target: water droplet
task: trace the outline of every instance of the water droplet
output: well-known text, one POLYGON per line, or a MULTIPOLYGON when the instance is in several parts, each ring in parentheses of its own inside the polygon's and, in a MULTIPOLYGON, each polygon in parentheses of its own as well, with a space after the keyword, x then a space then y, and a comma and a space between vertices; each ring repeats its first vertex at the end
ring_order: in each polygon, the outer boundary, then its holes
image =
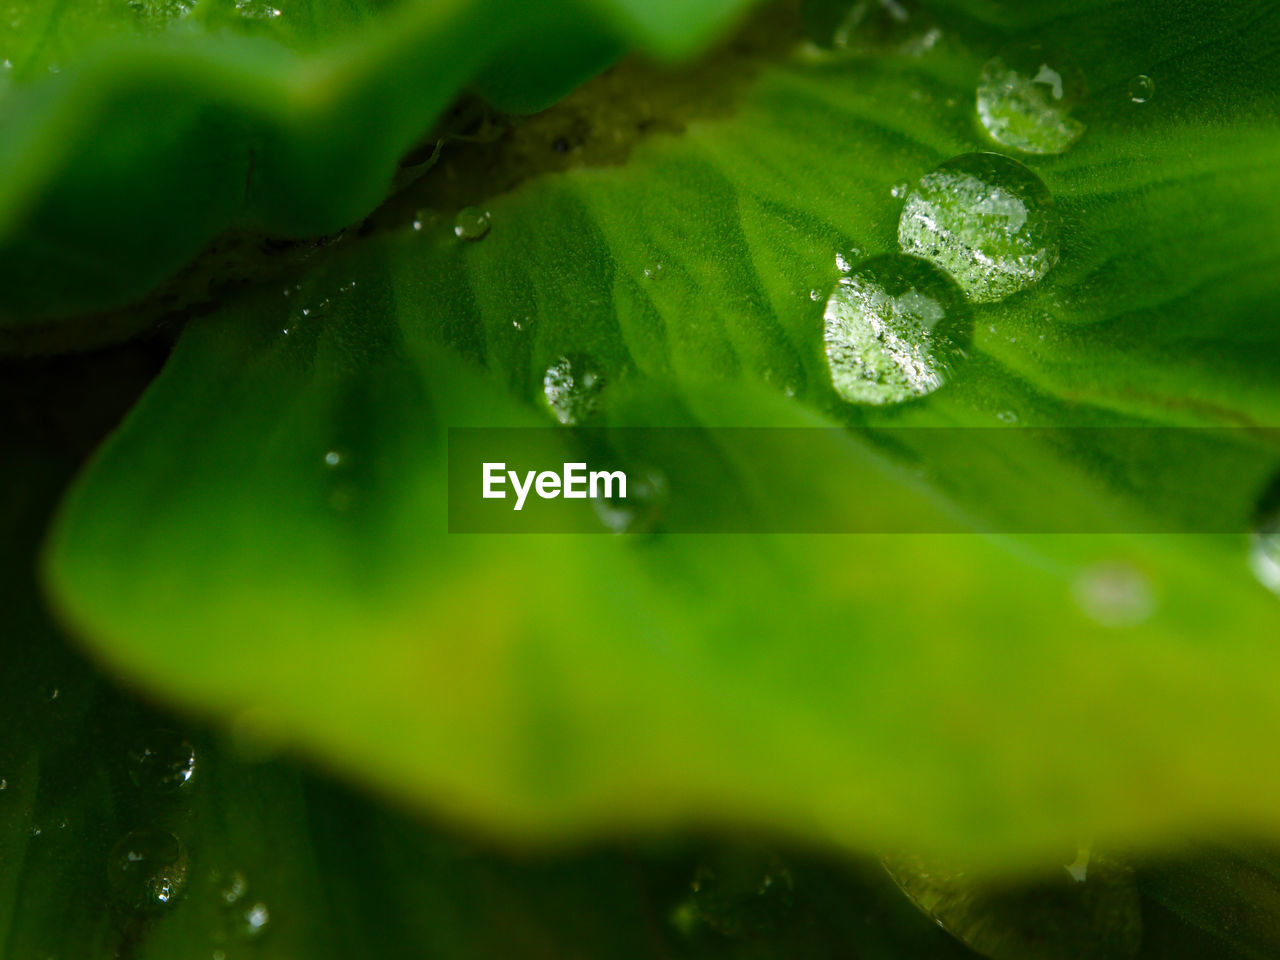
POLYGON ((589 419, 596 411, 605 382, 603 377, 588 358, 581 355, 568 355, 558 358, 544 373, 543 388, 544 397, 558 420, 565 425, 579 424, 589 419))
POLYGON ((866 52, 892 50, 917 57, 933 48, 941 37, 941 31, 934 25, 927 23, 914 0, 855 0, 835 21, 830 33, 829 46, 837 51, 866 52))
POLYGON ((810 300, 816 302, 820 301, 822 297, 821 291, 817 289, 811 289, 808 295, 810 300))
POLYGON ((8 786, 7 779, 3 778, 0 778, 0 791, 6 790, 8 786))
POLYGON ((47 702, 52 703, 58 700, 61 694, 60 688, 54 683, 46 683, 43 687, 41 693, 43 699, 47 702))
POLYGON ((1129 96, 1132 102, 1141 104, 1147 102, 1154 93, 1154 82, 1148 75, 1138 75, 1131 79, 1128 86, 1129 96))
POLYGON ((656 279, 660 277, 665 266, 660 262, 656 262, 651 266, 644 269, 643 274, 646 279, 656 279))
POLYGON ((1280 512, 1268 520, 1261 523, 1251 536, 1249 560, 1251 568, 1259 583, 1280 596, 1280 512))
POLYGON ((890 188, 891 197, 902 199, 907 195, 910 185, 905 181, 899 181, 890 188))
POLYGON ((659 524, 668 495, 668 484, 665 474, 655 468, 647 468, 640 470, 627 470, 627 497, 620 498, 615 487, 614 496, 604 496, 602 491, 591 500, 595 512, 606 528, 614 534, 636 534, 653 532, 659 524))
POLYGON ((247 938, 255 938, 262 935, 266 930, 270 921, 270 913, 268 907, 263 902, 256 902, 245 909, 239 918, 238 931, 241 935, 247 938))
POLYGON ((39 838, 42 834, 42 828, 37 825, 32 825, 29 832, 30 837, 34 839, 39 838))
POLYGON ((439 213, 432 209, 422 209, 415 212, 412 221, 412 229, 416 232, 421 232, 436 225, 439 218, 439 213))
POLYGON ((115 899, 135 909, 163 908, 172 905, 181 893, 187 880, 188 860, 186 850, 178 838, 164 831, 145 828, 128 833, 116 846, 111 856, 108 877, 109 886, 115 899))
POLYGON ((1060 222, 1050 193, 1038 176, 1017 161, 992 153, 976 153, 953 158, 922 178, 904 205, 899 224, 899 242, 904 252, 929 259, 952 275, 968 296, 976 302, 995 302, 1036 283, 1058 262, 1060 222))
POLYGON ((1013 48, 987 61, 982 70, 976 94, 977 114, 984 128, 998 144, 1030 154, 1049 155, 1063 153, 1083 135, 1086 126, 1073 115, 1085 98, 1083 77, 1073 63, 1061 55, 1049 55, 1039 45, 1013 48))
POLYGON ((1063 866, 1070 877, 1078 883, 1085 883, 1088 878, 1088 868, 1091 856, 1091 849, 1087 844, 1078 848, 1076 858, 1070 863, 1063 866))
POLYGON ((1000 422, 1011 425, 1017 423, 1019 419, 1018 413, 1010 408, 997 413, 997 418, 1000 422))
POLYGON ((233 905, 239 902, 247 892, 247 881, 243 873, 239 871, 234 871, 223 885, 219 891, 219 897, 224 904, 233 905))
POLYGON ((1079 608, 1095 622, 1107 627, 1117 628, 1137 625, 1149 619, 1155 609, 1155 600, 1150 583, 1141 572, 1124 563, 1101 564, 1086 570, 1078 577, 1073 586, 1073 595, 1079 608))
POLYGON ((143 789, 170 791, 178 789, 193 777, 196 767, 196 753, 191 743, 175 732, 166 730, 157 730, 149 733, 145 740, 131 749, 127 757, 129 775, 134 784, 143 789))
POLYGON ((865 260, 852 274, 840 280, 828 300, 824 316, 824 339, 826 356, 834 389, 844 400, 855 403, 883 404, 896 403, 933 392, 949 379, 951 362, 962 354, 967 314, 962 293, 951 279, 927 261, 904 255, 886 255, 865 260))
POLYGON ((1142 939, 1141 903, 1132 871, 1120 863, 1091 854, 1084 880, 1055 867, 1029 875, 1017 882, 997 881, 971 876, 963 869, 926 862, 917 857, 897 856, 883 860, 891 877, 918 908, 949 933, 990 960, 1022 960, 1028 956, 1043 960, 1078 960, 1083 957, 1129 960, 1137 955, 1142 939))
POLYGON ((335 450, 330 450, 325 454, 324 459, 325 464, 330 467, 336 467, 340 465, 343 460, 342 454, 335 450))
POLYGON ((455 219, 454 232, 458 238, 469 241, 478 241, 482 239, 489 233, 491 226, 490 212, 477 207, 466 207, 459 211, 455 219))

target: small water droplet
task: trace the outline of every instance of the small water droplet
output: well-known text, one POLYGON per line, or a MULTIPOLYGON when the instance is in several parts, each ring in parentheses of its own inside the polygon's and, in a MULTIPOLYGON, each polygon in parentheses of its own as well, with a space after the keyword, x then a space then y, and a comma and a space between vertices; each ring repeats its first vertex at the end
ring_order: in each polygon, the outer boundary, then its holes
POLYGON ((562 356, 549 366, 544 375, 543 384, 543 396, 560 423, 567 425, 579 424, 589 419, 596 411, 605 383, 604 379, 589 358, 577 354, 562 356))
POLYGON ((219 897, 224 904, 233 905, 239 902, 245 895, 247 891, 247 881, 243 873, 238 870, 233 872, 219 891, 219 897))
POLYGON ((30 829, 29 834, 31 838, 39 838, 42 834, 42 829, 37 825, 32 825, 30 829))
POLYGON ((414 212, 412 223, 412 229, 416 232, 421 232, 436 225, 439 219, 439 213, 433 209, 421 209, 414 212))
POLYGON ((881 404, 897 403, 934 392, 949 378, 951 365, 963 348, 967 315, 962 293, 948 276, 921 258, 889 254, 864 261, 850 276, 841 279, 828 299, 824 317, 825 352, 833 386, 842 399, 854 403, 881 404))
POLYGON ((43 687, 41 693, 43 699, 48 703, 52 703, 58 700, 61 694, 60 688, 54 683, 46 683, 43 687))
POLYGON ((815 37, 816 42, 828 44, 834 51, 865 52, 891 50, 911 56, 919 56, 933 48, 941 38, 941 31, 922 15, 915 0, 854 0, 843 14, 836 19, 828 41, 815 37))
POLYGON ((116 846, 111 855, 108 876, 109 886, 115 899, 135 909, 155 909, 172 905, 181 893, 187 880, 188 860, 185 848, 178 838, 164 831, 145 828, 128 833, 116 846))
POLYGON ((820 301, 822 297, 821 291, 817 289, 811 289, 808 295, 810 300, 816 302, 820 301))
POLYGON ((325 454, 324 459, 325 464, 330 467, 337 467, 343 462, 343 456, 339 451, 331 450, 325 454))
POLYGON ((983 67, 977 89, 976 102, 978 118, 992 139, 1004 146, 1030 154, 1047 155, 1063 153, 1083 135, 1086 126, 1073 115, 1084 100, 1084 83, 1082 75, 1072 62, 1060 54, 1051 55, 1038 45, 1013 47, 988 61, 983 67))
POLYGON ((196 768, 196 755, 192 744, 179 734, 169 730, 157 730, 149 733, 145 739, 129 751, 127 758, 129 776, 136 786, 144 789, 166 791, 176 790, 191 780, 196 768))
POLYGON ((1269 590, 1280 596, 1280 511, 1269 519, 1259 524, 1250 537, 1249 565, 1258 581, 1269 590))
POLYGON ((920 180, 904 205, 899 224, 899 242, 904 252, 927 258, 951 274, 968 296, 976 302, 995 302, 1038 282, 1058 261, 1060 222, 1050 193, 1038 176, 1018 162, 996 154, 980 153, 961 156, 946 162, 920 180))
POLYGON ((643 274, 645 278, 650 280, 657 279, 661 276, 664 266, 662 262, 656 262, 651 266, 644 269, 643 274))
POLYGON ((900 199, 906 197, 911 186, 905 181, 899 181, 890 188, 890 192, 892 197, 900 199))
POLYGON ((1138 75, 1131 79, 1128 86, 1128 91, 1131 101, 1135 103, 1146 103, 1154 93, 1154 81, 1148 75, 1138 75))
POLYGON ((1088 878, 1088 868, 1091 856, 1090 846, 1085 845, 1078 848, 1076 858, 1070 863, 1065 865, 1064 868, 1070 877, 1078 883, 1085 883, 1088 878))
POLYGON ((1100 625, 1115 628, 1134 626, 1148 620, 1155 610, 1155 599, 1150 583, 1141 572, 1124 563, 1099 564, 1086 570, 1075 580, 1072 593, 1077 604, 1085 614, 1100 625))
POLYGON ((246 938, 255 938, 261 936, 266 930, 270 922, 270 913, 267 905, 261 902, 256 902, 245 909, 241 915, 238 926, 239 933, 246 938))
POLYGON ((3 778, 0 778, 0 791, 6 790, 8 786, 7 779, 3 778))
POLYGON ((459 211, 455 219, 454 232, 458 238, 468 241, 478 241, 482 239, 489 233, 491 226, 490 212, 477 207, 466 207, 459 211))
POLYGON ((1018 422, 1019 418, 1018 413, 1010 408, 997 413, 997 419, 1001 422, 1007 424, 1014 424, 1018 422))
POLYGON ((641 470, 627 470, 627 496, 623 498, 617 495, 621 487, 616 487, 612 490, 613 496, 606 496, 603 487, 591 501, 596 514, 607 529, 616 534, 652 533, 659 524, 668 495, 668 485, 665 473, 655 468, 646 468, 641 470))

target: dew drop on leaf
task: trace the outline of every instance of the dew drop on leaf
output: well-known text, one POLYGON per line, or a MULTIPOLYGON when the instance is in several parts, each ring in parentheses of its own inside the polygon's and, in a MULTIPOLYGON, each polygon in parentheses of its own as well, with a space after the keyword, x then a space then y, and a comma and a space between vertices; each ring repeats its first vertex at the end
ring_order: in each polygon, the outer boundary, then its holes
POLYGON ((148 734, 146 738, 131 749, 127 756, 129 776, 135 785, 143 789, 159 791, 174 791, 190 781, 196 770, 196 753, 191 743, 175 732, 166 730, 157 730, 148 734))
POLYGON ((1250 547, 1249 562, 1254 575, 1261 584, 1280 596, 1280 512, 1260 524, 1250 538, 1250 547))
POLYGON ((164 831, 145 828, 128 833, 114 848, 109 861, 108 884, 114 898, 121 903, 135 909, 156 909, 171 906, 181 894, 187 880, 188 858, 184 846, 177 837, 164 831))
POLYGON ((237 931, 243 938, 252 939, 261 936, 267 929, 270 922, 270 913, 266 904, 261 902, 255 902, 244 909, 237 920, 237 931))
POLYGON ((543 379, 543 395, 558 421, 566 425, 580 424, 589 419, 595 412, 605 384, 603 376, 589 359, 581 355, 564 355, 548 366, 543 379))
POLYGON ((1078 606, 1088 617, 1103 626, 1117 628, 1137 625, 1149 619, 1155 609, 1155 599, 1150 583, 1141 572, 1126 564, 1112 563, 1094 566, 1081 573, 1073 585, 1073 595, 1078 606))
POLYGON ((1039 177, 1017 161, 992 153, 975 153, 951 159, 921 179, 906 201, 899 222, 899 241, 903 252, 930 260, 953 276, 969 298, 977 302, 995 302, 1038 282, 1058 262, 1060 223, 1051 195, 1039 177))
POLYGON ((905 181, 899 181, 891 186, 890 191, 891 197, 899 199, 904 198, 907 194, 909 190, 909 184, 905 181))
POLYGON ((1128 91, 1130 100, 1135 103, 1146 103, 1154 93, 1154 82, 1148 75, 1137 75, 1129 81, 1128 91))
POLYGON ((853 403, 892 404, 932 393, 949 379, 952 363, 962 355, 967 313, 962 293, 948 275, 918 257, 888 255, 869 259, 839 281, 828 299, 824 316, 824 347, 833 386, 842 399, 853 403))
POLYGON ((654 532, 660 523, 669 491, 668 483, 664 473, 654 468, 649 468, 642 470, 626 470, 627 482, 627 497, 605 496, 602 489, 591 500, 593 508, 603 525, 611 532, 617 534, 637 534, 654 532))
POLYGON ((1073 63, 1061 55, 1050 55, 1040 46, 1014 47, 989 60, 982 69, 976 93, 977 116, 992 139, 1003 146, 1031 154, 1049 155, 1063 153, 1083 135, 1086 126, 1073 115, 1084 99, 1084 79, 1073 63))
POLYGON ((466 207, 459 211, 455 219, 454 232, 458 238, 468 241, 478 241, 482 239, 489 233, 491 226, 491 220, 489 212, 477 207, 466 207))

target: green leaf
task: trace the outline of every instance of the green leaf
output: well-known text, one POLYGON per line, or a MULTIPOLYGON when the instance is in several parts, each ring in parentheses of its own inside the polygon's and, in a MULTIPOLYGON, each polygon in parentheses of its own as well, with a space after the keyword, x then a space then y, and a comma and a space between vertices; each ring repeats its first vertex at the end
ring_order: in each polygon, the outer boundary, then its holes
POLYGON ((33 561, 48 515, 81 459, 155 372, 155 349, 133 345, 107 353, 6 367, 0 385, 0 463, 0 601, 7 617, 0 641, 0 951, 5 958, 75 957, 79 960, 208 960, 212 957, 336 960, 439 958, 645 958, 854 957, 889 960, 908 954, 959 958, 963 951, 901 898, 874 866, 791 850, 771 850, 765 858, 747 837, 719 844, 679 837, 551 854, 499 850, 373 800, 275 755, 244 726, 237 735, 208 729, 123 691, 70 647, 40 601, 33 561), (137 906, 119 883, 121 856, 167 835, 182 853, 167 903, 137 906), (750 940, 718 933, 730 909, 740 924, 759 913, 760 864, 780 864, 789 882, 786 903, 772 905, 769 928, 754 922, 750 940), (712 869, 722 889, 747 889, 747 895, 702 905, 711 918, 678 925, 669 919, 691 899, 691 884, 712 869))
MULTIPOLYGON (((165 371, 66 501, 48 556, 48 581, 63 614, 123 674, 213 715, 250 714, 303 751, 393 793, 505 836, 559 840, 672 823, 747 823, 857 850, 901 847, 995 868, 1044 863, 1083 839, 1145 846, 1177 832, 1230 822, 1276 834, 1280 769, 1269 761, 1280 606, 1248 575, 1243 537, 470 537, 446 532, 446 427, 550 424, 542 377, 564 355, 587 357, 602 379, 601 422, 625 426, 993 426, 1002 412, 1044 426, 1268 426, 1280 411, 1274 368, 1280 211, 1277 73, 1267 67, 1280 24, 1271 4, 1178 1, 1162 12, 1064 1, 1048 5, 937 4, 931 29, 875 55, 804 51, 752 70, 706 96, 718 109, 634 145, 625 162, 541 172, 489 197, 473 172, 478 154, 460 150, 376 223, 403 225, 323 258, 289 297, 265 289, 190 324, 165 371), (901 202, 891 191, 956 155, 991 148, 971 106, 981 64, 1007 41, 1049 39, 1070 49, 1090 84, 1083 140, 1062 156, 1028 161, 1052 192, 1062 221, 1060 262, 1041 283, 996 304, 974 304, 971 355, 942 390, 897 409, 850 408, 834 395, 822 351, 822 301, 836 279, 835 255, 893 253, 901 202), (1138 594, 1123 628, 1089 599, 1116 569, 1138 594), (491 232, 472 244, 453 236, 452 214, 472 202, 491 213, 491 232), (1139 72, 1154 78, 1155 96, 1133 103, 1128 82, 1139 72), (406 211, 428 206, 443 214, 414 232, 406 211)), ((1273 450, 1266 432, 1245 430, 1212 451, 1219 472, 1150 498, 1173 469, 1159 460, 1046 442, 997 471, 991 453, 916 442, 897 476, 911 484, 917 467, 942 503, 1004 521, 1057 501, 1131 522, 1178 515, 1190 493, 1248 516, 1273 450)), ((831 498, 831 510, 863 508, 858 476, 877 455, 862 432, 832 442, 825 480, 792 476, 773 496, 831 498)), ((735 462, 720 495, 750 490, 760 471, 735 462)), ((672 491, 683 510, 722 509, 699 491, 672 491)), ((508 173, 541 126, 490 167, 508 173)))
MULTIPOLYGON (((667 9, 615 0, 563 0, 534 4, 487 0, 234 0, 152 0, 54 3, 20 0, 9 5, 0 34, 0 283, 5 290, 0 327, 17 327, 121 306, 154 288, 231 226, 290 239, 333 233, 364 217, 386 196, 400 158, 425 135, 462 88, 473 83, 506 108, 536 109, 550 103, 631 46, 662 57, 686 56, 745 7, 745 0, 698 0, 667 9)), ((116 335, 87 328, 81 337, 116 335)), ((22 345, 22 329, 8 335, 22 345)))

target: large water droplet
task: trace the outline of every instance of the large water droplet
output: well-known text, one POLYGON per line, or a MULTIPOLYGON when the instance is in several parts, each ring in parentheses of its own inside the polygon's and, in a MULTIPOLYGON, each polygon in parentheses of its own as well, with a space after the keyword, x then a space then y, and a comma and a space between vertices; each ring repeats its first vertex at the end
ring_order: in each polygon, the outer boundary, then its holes
POLYGON ((997 154, 964 154, 924 175, 904 204, 896 233, 903 251, 930 260, 952 275, 970 299, 983 304, 1000 300, 1037 282, 1056 264, 1059 253, 1059 217, 1044 181, 1017 161, 997 154))
POLYGON ((193 777, 196 767, 196 755, 192 744, 174 731, 158 730, 151 733, 128 753, 128 768, 130 777, 135 784, 143 789, 170 791, 178 789, 193 777))
POLYGON ((181 893, 187 880, 188 860, 186 850, 178 838, 164 831, 146 828, 130 832, 116 846, 111 855, 108 876, 109 887, 114 897, 123 904, 138 909, 164 908, 173 904, 181 893))
POLYGON ((543 391, 545 399, 558 420, 564 425, 573 425, 585 422, 595 413, 605 382, 604 378, 589 358, 579 355, 565 355, 556 360, 545 372, 543 382, 543 391))
POLYGON ((1128 88, 1129 95, 1132 102, 1141 104, 1147 102, 1154 93, 1154 82, 1148 75, 1138 75, 1131 79, 1128 88))
POLYGON ((934 392, 948 380, 952 363, 962 355, 967 314, 962 293, 948 276, 926 261, 911 256, 889 255, 864 260, 849 276, 841 278, 827 302, 824 318, 825 351, 833 386, 842 399, 856 403, 881 404, 897 403, 934 392))
POLYGON ((1085 956, 1097 960, 1128 960, 1137 954, 1142 940, 1141 904, 1131 869, 1091 853, 1084 871, 1076 859, 1074 872, 1055 868, 1013 883, 999 883, 972 878, 963 870, 927 863, 915 857, 893 857, 883 861, 890 875, 916 906, 951 934, 989 960, 1079 960, 1085 956))
POLYGON ((1038 176, 1017 161, 988 152, 955 157, 922 178, 905 202, 899 225, 899 242, 904 252, 924 257, 946 270, 973 301, 996 302, 1039 281, 1058 261, 1060 222, 1050 193, 1038 176))
POLYGON ((1072 63, 1060 55, 1049 56, 1040 46, 1026 46, 1011 49, 987 61, 982 70, 976 93, 977 114, 983 126, 997 143, 1026 153, 1044 155, 1063 153, 1083 135, 1086 126, 1072 115, 1084 98, 1084 84, 1082 76, 1072 63))
POLYGON ((477 207, 466 207, 459 211, 455 219, 454 230, 455 235, 461 239, 469 241, 477 241, 482 239, 489 233, 491 226, 490 212, 477 207))

